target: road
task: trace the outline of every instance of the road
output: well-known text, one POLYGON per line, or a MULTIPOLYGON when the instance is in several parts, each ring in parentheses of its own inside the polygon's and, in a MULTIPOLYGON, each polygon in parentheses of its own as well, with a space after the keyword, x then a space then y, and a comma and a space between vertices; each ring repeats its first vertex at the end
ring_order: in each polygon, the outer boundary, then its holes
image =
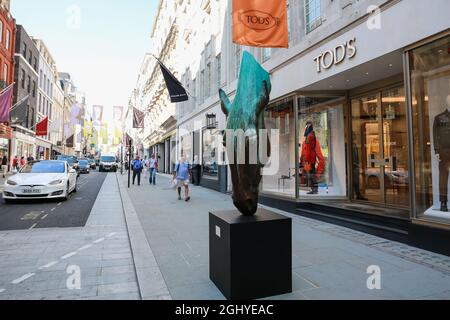
POLYGON ((38 200, 9 204, 5 204, 0 198, 0 231, 22 230, 40 228, 61 228, 84 227, 98 194, 107 174, 96 171, 86 175, 81 175, 78 179, 78 192, 71 195, 68 201, 56 200, 38 200))

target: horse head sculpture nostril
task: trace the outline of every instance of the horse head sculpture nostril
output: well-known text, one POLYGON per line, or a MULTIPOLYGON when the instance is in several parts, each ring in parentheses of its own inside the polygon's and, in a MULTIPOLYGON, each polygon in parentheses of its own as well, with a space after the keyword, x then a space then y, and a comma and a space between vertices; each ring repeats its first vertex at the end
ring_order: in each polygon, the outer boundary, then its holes
MULTIPOLYGON (((253 156, 257 157, 253 159, 261 159, 257 155, 252 155, 252 150, 259 150, 260 134, 266 129, 263 114, 270 98, 271 85, 270 76, 249 52, 243 51, 238 87, 234 101, 232 104, 223 90, 219 90, 222 110, 228 117, 227 126, 227 135, 234 132, 235 136, 237 131, 242 131, 247 134, 240 137, 247 138, 244 144, 235 143, 233 147, 234 156, 232 157, 228 154, 229 158, 239 158, 239 145, 245 146, 245 163, 238 163, 230 164, 230 169, 233 187, 233 201, 238 210, 244 215, 251 216, 255 214, 258 208, 259 186, 262 178, 261 173, 261 168, 265 164, 257 163, 250 163, 253 156), (256 146, 256 149, 252 149, 251 145, 256 146), (250 135, 246 133, 250 133, 251 139, 247 139, 250 135)), ((267 148, 269 154, 270 150, 270 143, 267 138, 268 147, 267 148)), ((224 137, 224 145, 226 145, 226 141, 224 137)))

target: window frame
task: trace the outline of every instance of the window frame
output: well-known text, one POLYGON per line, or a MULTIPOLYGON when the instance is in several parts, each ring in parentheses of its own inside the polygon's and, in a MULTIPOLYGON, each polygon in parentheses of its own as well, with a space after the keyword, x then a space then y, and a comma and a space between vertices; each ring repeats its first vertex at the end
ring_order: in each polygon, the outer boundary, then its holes
POLYGON ((304 12, 305 30, 306 34, 310 33, 311 32, 317 28, 322 24, 322 7, 321 0, 304 0, 304 12), (314 9, 319 11, 317 17, 316 17, 312 20, 310 20, 311 12, 311 4, 315 5, 314 6, 313 10, 314 9))

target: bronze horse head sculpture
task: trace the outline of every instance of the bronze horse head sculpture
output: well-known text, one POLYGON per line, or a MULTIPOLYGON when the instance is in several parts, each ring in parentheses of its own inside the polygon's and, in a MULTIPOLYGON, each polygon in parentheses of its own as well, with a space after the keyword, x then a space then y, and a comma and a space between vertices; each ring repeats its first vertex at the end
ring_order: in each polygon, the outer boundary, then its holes
MULTIPOLYGON (((264 165, 261 160, 260 151, 260 135, 265 132, 264 110, 269 102, 271 89, 270 75, 256 60, 249 52, 245 51, 243 53, 238 86, 234 101, 232 104, 223 90, 219 90, 222 110, 227 117, 227 126, 226 135, 224 135, 224 146, 230 141, 233 141, 233 156, 228 150, 228 157, 231 174, 233 189, 233 202, 237 209, 245 216, 252 216, 257 212, 259 193, 259 187, 262 177, 261 171, 264 165), (238 161, 238 131, 245 132, 244 140, 245 156, 245 161, 238 161), (257 150, 257 154, 253 155, 250 146, 251 142, 255 147, 252 151, 257 150), (255 156, 256 161, 249 161, 252 156, 255 156)), ((270 157, 270 143, 267 138, 267 156, 270 157)))

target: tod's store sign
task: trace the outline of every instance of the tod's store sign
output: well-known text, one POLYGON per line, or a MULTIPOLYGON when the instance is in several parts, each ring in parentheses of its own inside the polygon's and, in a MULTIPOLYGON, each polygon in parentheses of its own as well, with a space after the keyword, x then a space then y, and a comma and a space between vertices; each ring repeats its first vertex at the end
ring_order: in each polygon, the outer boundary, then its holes
POLYGON ((334 49, 326 51, 322 53, 318 56, 313 59, 316 64, 316 69, 319 74, 323 70, 329 69, 335 65, 337 65, 343 62, 347 59, 351 59, 355 56, 357 51, 355 46, 356 38, 353 38, 345 43, 337 46, 334 49))

